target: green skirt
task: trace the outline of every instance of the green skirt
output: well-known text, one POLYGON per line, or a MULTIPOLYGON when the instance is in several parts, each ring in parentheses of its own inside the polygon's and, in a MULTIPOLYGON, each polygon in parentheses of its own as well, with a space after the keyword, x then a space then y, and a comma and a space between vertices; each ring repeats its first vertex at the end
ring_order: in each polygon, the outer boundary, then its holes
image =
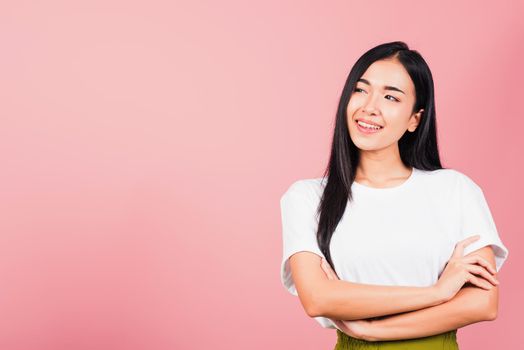
POLYGON ((337 341, 334 350, 459 350, 458 344, 456 338, 456 330, 451 331, 436 335, 420 338, 399 340, 379 341, 367 341, 355 338, 348 335, 337 329, 337 341))

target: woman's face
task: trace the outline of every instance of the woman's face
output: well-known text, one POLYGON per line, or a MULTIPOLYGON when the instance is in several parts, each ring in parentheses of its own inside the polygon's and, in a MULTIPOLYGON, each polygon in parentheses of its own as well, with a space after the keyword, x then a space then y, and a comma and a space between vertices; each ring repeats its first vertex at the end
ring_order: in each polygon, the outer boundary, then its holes
POLYGON ((416 97, 414 85, 408 73, 399 61, 395 59, 377 61, 370 65, 357 83, 347 107, 347 120, 350 136, 354 144, 361 150, 378 150, 393 146, 397 147, 397 142, 407 130, 411 132, 415 130, 420 120, 420 116, 423 110, 412 113, 416 97), (380 129, 370 128, 366 123, 379 125, 380 129))

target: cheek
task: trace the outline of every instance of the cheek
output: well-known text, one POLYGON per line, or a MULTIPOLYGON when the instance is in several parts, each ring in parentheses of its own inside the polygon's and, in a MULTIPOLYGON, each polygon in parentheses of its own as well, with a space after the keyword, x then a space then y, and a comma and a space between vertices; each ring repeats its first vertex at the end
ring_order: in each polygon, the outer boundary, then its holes
POLYGON ((392 107, 387 111, 385 115, 386 123, 390 125, 395 128, 399 129, 406 128, 409 120, 410 110, 404 106, 400 105, 392 107))
POLYGON ((361 108, 362 105, 361 100, 360 102, 358 98, 352 98, 348 103, 346 110, 346 118, 348 125, 349 129, 350 128, 352 127, 353 119, 355 115, 359 114, 358 112, 361 108))
POLYGON ((347 108, 346 107, 348 117, 352 116, 363 104, 363 102, 361 96, 355 95, 353 95, 348 103, 347 108))

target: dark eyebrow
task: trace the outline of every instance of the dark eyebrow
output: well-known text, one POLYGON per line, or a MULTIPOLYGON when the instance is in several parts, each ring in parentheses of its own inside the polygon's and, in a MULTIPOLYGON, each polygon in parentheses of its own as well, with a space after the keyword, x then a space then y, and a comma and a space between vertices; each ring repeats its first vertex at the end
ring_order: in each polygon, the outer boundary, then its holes
MULTIPOLYGON (((387 90, 397 91, 402 93, 405 94, 403 91, 395 87, 391 86, 384 86, 384 89, 387 90)), ((367 84, 367 85, 371 85, 368 80, 360 78, 357 82, 361 82, 367 84)))

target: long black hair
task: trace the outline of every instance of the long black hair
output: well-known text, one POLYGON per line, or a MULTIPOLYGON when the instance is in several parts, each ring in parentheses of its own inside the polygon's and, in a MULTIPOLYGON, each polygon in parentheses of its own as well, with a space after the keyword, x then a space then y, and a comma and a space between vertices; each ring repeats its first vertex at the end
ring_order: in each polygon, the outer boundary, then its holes
POLYGON ((416 100, 413 107, 413 112, 424 109, 419 125, 414 132, 407 132, 399 139, 398 143, 401 160, 406 166, 424 170, 431 170, 442 169, 438 150, 435 113, 434 86, 431 72, 426 62, 417 51, 409 49, 406 43, 400 41, 396 41, 379 45, 365 52, 355 63, 346 80, 338 105, 329 162, 323 176, 327 181, 317 209, 319 220, 317 235, 317 241, 321 251, 330 265, 335 270, 329 249, 332 236, 345 211, 348 200, 352 200, 351 186, 355 178, 357 166, 359 162, 359 150, 350 138, 347 122, 347 106, 357 82, 371 64, 378 60, 396 58, 405 68, 414 84, 416 93, 416 100))

